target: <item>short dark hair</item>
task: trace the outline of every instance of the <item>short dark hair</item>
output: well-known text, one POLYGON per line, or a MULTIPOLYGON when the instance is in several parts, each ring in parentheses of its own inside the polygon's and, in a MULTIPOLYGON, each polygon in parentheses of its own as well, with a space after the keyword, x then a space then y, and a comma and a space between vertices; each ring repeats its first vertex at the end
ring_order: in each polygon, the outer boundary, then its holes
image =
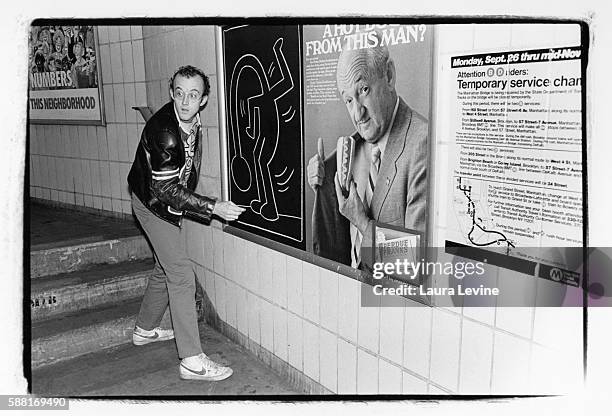
POLYGON ((203 96, 208 96, 210 92, 210 83, 208 78, 202 70, 196 67, 190 65, 186 65, 178 68, 172 76, 169 81, 169 86, 171 90, 174 90, 174 81, 177 75, 180 75, 186 78, 191 78, 195 76, 201 76, 204 85, 203 96))

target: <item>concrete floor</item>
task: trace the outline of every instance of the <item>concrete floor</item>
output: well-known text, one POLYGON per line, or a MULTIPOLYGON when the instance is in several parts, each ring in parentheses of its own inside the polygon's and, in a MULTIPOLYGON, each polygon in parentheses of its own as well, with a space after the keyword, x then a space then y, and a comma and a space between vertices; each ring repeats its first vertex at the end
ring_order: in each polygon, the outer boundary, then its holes
POLYGON ((32 393, 47 396, 85 396, 89 397, 102 396, 193 396, 288 395, 303 394, 293 390, 288 383, 250 353, 206 325, 201 323, 200 330, 204 350, 213 360, 232 367, 234 373, 230 378, 218 382, 190 381, 180 380, 178 370, 179 361, 174 340, 159 342, 137 347, 129 344, 90 354, 65 362, 47 366, 34 371, 32 375, 32 393))
POLYGON ((85 243, 103 240, 107 240, 139 235, 141 231, 135 221, 128 221, 117 218, 100 216, 84 212, 63 209, 35 203, 30 204, 29 231, 31 250, 47 249, 69 244, 85 243))

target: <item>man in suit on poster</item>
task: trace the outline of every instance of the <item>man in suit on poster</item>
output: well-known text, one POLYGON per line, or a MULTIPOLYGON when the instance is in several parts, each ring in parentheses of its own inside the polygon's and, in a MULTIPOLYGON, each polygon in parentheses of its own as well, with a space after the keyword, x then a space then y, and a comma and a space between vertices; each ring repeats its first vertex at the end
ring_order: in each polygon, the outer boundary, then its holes
POLYGON ((336 158, 335 153, 325 160, 322 143, 319 138, 319 153, 310 159, 308 167, 308 182, 315 192, 315 200, 313 212, 313 247, 316 254, 357 267, 362 267, 360 248, 363 241, 372 242, 372 222, 376 221, 421 232, 425 232, 426 210, 426 186, 428 122, 423 116, 412 110, 396 92, 396 67, 385 45, 372 48, 356 49, 344 49, 339 58, 337 68, 337 86, 352 122, 356 129, 351 135, 355 140, 355 150, 352 172, 353 178, 347 193, 343 192, 336 174, 336 158))

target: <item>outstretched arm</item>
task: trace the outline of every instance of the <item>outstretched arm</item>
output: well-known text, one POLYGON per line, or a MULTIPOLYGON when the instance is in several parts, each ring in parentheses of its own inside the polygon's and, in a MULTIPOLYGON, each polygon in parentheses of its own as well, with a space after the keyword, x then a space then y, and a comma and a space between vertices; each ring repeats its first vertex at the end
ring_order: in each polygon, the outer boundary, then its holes
POLYGON ((184 151, 182 143, 170 132, 164 131, 153 142, 150 150, 152 175, 152 193, 162 202, 168 205, 175 210, 184 212, 186 216, 206 223, 210 222, 212 215, 216 214, 227 220, 235 220, 244 209, 236 206, 231 202, 218 202, 213 198, 201 195, 191 191, 180 183, 179 153, 184 151))
POLYGON ((274 99, 280 98, 290 91, 294 86, 293 80, 286 60, 284 55, 282 51, 283 38, 279 38, 273 46, 273 51, 275 55, 276 59, 276 63, 281 73, 282 79, 272 86, 270 90, 274 99))

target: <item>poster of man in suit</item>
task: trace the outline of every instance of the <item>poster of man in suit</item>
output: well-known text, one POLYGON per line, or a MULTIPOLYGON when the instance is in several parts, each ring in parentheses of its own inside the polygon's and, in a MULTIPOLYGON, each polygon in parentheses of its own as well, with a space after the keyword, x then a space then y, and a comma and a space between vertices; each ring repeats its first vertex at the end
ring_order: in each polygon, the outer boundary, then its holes
POLYGON ((309 186, 306 192, 306 216, 312 220, 307 230, 307 247, 315 254, 363 270, 361 246, 372 240, 373 222, 404 228, 408 233, 423 234, 426 230, 430 92, 433 29, 425 25, 363 25, 325 25, 304 27, 304 115, 306 180, 309 186), (345 161, 337 152, 348 151, 345 161))

